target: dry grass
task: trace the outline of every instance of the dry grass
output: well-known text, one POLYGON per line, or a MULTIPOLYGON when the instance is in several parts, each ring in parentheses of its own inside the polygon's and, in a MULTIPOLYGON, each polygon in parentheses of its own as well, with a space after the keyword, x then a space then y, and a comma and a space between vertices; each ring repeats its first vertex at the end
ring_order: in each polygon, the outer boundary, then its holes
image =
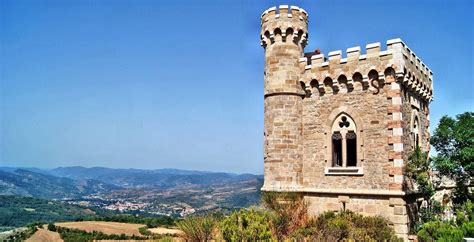
POLYGON ((46 229, 38 228, 38 231, 34 233, 31 237, 26 240, 28 242, 60 242, 64 241, 60 238, 60 236, 57 232, 53 232, 46 229))
POLYGON ((152 228, 148 229, 151 233, 163 235, 169 234, 170 235, 180 235, 184 233, 182 231, 178 229, 174 229, 159 227, 155 228, 152 228))
POLYGON ((86 231, 87 232, 97 231, 102 232, 106 234, 125 234, 130 236, 134 235, 139 236, 143 236, 139 232, 138 228, 146 226, 143 224, 134 224, 114 222, 94 221, 81 221, 79 222, 69 222, 55 223, 56 226, 68 228, 72 228, 86 231))

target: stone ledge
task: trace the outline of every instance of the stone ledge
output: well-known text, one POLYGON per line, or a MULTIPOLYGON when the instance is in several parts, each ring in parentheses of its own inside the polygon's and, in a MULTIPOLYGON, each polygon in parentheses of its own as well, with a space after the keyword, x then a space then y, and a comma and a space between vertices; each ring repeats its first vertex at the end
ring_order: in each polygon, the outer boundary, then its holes
POLYGON ((361 167, 325 167, 325 175, 346 175, 363 176, 363 168, 361 167))
POLYGON ((347 195, 367 195, 390 196, 404 196, 407 194, 402 191, 378 190, 372 189, 328 189, 312 188, 296 187, 292 188, 286 187, 278 187, 264 186, 260 189, 263 191, 274 192, 291 192, 314 193, 330 194, 347 195))

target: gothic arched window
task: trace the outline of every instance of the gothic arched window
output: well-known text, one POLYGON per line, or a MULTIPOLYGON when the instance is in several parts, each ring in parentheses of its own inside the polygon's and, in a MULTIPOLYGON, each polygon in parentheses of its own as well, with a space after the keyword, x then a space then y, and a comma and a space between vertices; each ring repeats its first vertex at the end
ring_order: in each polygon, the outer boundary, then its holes
POLYGON ((335 120, 332 126, 332 165, 335 167, 344 167, 357 166, 357 132, 355 122, 346 114, 340 114, 335 120))

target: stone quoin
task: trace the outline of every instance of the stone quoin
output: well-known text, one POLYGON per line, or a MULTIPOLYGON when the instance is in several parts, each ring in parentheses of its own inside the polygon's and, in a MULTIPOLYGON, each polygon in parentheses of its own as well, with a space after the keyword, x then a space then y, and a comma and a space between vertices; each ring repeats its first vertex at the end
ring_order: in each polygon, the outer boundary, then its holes
POLYGON ((326 56, 318 51, 307 53, 303 52, 308 40, 308 13, 300 7, 283 5, 267 9, 262 15, 260 39, 265 53, 264 82, 264 184, 261 191, 291 192, 302 193, 309 204, 309 213, 315 215, 329 210, 336 211, 346 209, 366 215, 380 215, 389 219, 399 237, 408 240, 409 228, 415 219, 420 198, 413 183, 407 178, 404 169, 409 154, 417 144, 425 151, 429 151, 429 104, 433 98, 433 73, 401 39, 388 40, 383 48, 380 43, 368 44, 363 55, 360 47, 348 48, 344 57, 341 50, 329 52, 326 56))

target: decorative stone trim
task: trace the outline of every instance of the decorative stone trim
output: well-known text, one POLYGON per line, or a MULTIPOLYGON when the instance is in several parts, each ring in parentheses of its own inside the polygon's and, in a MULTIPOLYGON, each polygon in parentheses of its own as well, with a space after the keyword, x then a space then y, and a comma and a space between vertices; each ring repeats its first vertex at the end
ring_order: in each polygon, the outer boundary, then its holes
POLYGON ((392 96, 388 97, 389 104, 387 112, 388 114, 392 114, 392 120, 388 122, 388 130, 392 133, 389 137, 388 144, 393 149, 389 153, 389 161, 392 162, 393 167, 391 170, 389 175, 393 177, 393 182, 389 184, 389 190, 402 190, 403 178, 402 167, 404 166, 403 161, 403 155, 404 148, 402 140, 403 132, 403 116, 401 111, 402 107, 402 102, 400 89, 400 84, 396 82, 395 77, 390 78, 394 79, 390 86, 392 96))

